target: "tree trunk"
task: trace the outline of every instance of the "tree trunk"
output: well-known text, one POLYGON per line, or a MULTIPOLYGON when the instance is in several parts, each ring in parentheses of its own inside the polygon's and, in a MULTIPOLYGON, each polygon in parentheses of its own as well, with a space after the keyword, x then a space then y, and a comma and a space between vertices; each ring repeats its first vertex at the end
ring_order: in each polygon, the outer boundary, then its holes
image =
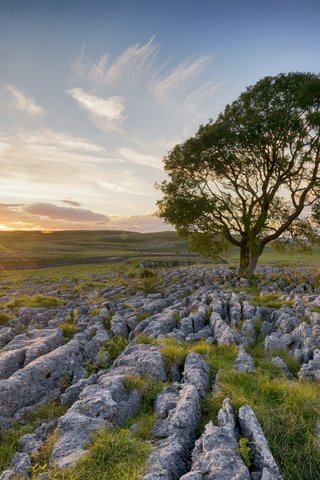
POLYGON ((243 278, 250 279, 253 275, 257 265, 260 256, 264 248, 259 246, 253 246, 256 248, 250 248, 250 243, 246 240, 242 240, 240 248, 240 264, 238 274, 239 278, 243 278))
POLYGON ((239 278, 247 278, 247 273, 250 261, 250 255, 249 246, 246 240, 241 242, 240 251, 240 264, 238 274, 239 278))
POLYGON ((246 278, 248 279, 252 277, 256 268, 260 254, 255 253, 251 255, 249 265, 247 270, 247 274, 246 278))

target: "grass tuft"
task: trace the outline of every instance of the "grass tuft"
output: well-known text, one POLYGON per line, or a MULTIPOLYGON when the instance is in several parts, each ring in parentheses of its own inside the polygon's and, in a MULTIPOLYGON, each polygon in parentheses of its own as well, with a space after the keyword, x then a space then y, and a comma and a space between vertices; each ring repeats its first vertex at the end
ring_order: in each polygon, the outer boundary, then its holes
POLYGON ((9 322, 11 319, 10 315, 6 314, 8 313, 2 312, 0 314, 0 326, 7 326, 9 322))
POLYGON ((6 303, 6 307, 9 308, 31 307, 55 308, 59 307, 61 304, 60 300, 54 297, 41 295, 30 296, 25 295, 15 298, 6 303))
POLYGON ((280 293, 264 294, 254 295, 251 302, 253 306, 258 307, 262 306, 270 308, 277 309, 281 308, 281 306, 285 305, 292 306, 293 302, 289 300, 282 300, 278 298, 281 296, 281 291, 280 293))
POLYGON ((75 466, 67 468, 63 470, 53 470, 49 475, 49 480, 86 480, 90 478, 104 480, 137 480, 142 475, 145 463, 151 451, 151 444, 144 442, 127 429, 121 428, 120 429, 106 430, 96 432, 93 438, 92 444, 87 454, 75 466))

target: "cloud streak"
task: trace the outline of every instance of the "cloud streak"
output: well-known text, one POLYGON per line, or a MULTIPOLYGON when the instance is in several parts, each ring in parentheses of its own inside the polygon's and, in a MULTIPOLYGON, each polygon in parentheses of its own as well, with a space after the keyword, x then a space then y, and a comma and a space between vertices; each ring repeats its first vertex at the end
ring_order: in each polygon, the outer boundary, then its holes
POLYGON ((152 85, 152 90, 155 96, 161 99, 165 99, 174 96, 181 96, 181 94, 185 93, 195 79, 199 77, 202 73, 207 64, 210 57, 208 56, 203 56, 194 60, 189 60, 185 62, 181 63, 165 76, 156 80, 152 85))
POLYGON ((129 80, 131 86, 139 79, 148 76, 154 66, 154 61, 160 48, 154 42, 154 35, 149 41, 144 44, 136 44, 127 48, 125 51, 112 60, 111 55, 107 52, 98 57, 93 63, 85 56, 85 47, 82 48, 79 58, 73 65, 76 74, 82 78, 87 78, 96 84, 102 84, 110 86, 116 84, 129 80))
POLYGON ((78 104, 80 108, 87 112, 92 122, 101 129, 112 130, 117 130, 124 119, 122 114, 125 108, 123 99, 118 96, 113 96, 104 98, 95 96, 95 95, 85 92, 82 88, 74 88, 66 91, 66 93, 72 97, 78 104))
POLYGON ((73 223, 75 222, 96 223, 102 223, 104 224, 109 221, 109 217, 103 214, 94 212, 88 209, 69 207, 59 206, 49 203, 33 203, 29 205, 24 207, 23 206, 23 211, 30 214, 48 218, 49 219, 60 220, 73 223))
POLYGON ((33 117, 38 117, 43 115, 47 112, 44 108, 37 104, 33 98, 27 96, 23 92, 12 85, 6 85, 6 87, 10 97, 10 103, 11 107, 18 111, 25 113, 33 117))
POLYGON ((151 213, 127 216, 109 216, 86 209, 62 207, 52 203, 12 204, 0 203, 0 230, 12 230, 16 229, 25 230, 52 230, 84 229, 95 230, 121 230, 141 232, 152 232, 168 230, 173 230, 171 226, 166 224, 151 213))

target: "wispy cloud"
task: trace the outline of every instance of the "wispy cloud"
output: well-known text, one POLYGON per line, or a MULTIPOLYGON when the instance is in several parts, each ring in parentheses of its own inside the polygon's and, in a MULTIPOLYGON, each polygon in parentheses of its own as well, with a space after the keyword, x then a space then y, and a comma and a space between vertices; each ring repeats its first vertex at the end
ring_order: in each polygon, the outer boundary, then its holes
POLYGON ((46 110, 35 102, 33 98, 29 97, 20 90, 12 85, 6 85, 7 90, 10 96, 10 103, 11 107, 17 110, 27 114, 34 117, 38 117, 45 114, 46 110))
POLYGON ((173 96, 181 96, 181 94, 185 94, 193 81, 201 75, 209 60, 210 56, 201 56, 201 57, 181 63, 177 66, 168 74, 155 80, 152 85, 152 90, 156 97, 162 99, 166 99, 173 96))
POLYGON ((79 57, 73 65, 74 70, 79 77, 83 78, 87 78, 95 83, 101 84, 112 85, 129 81, 131 86, 134 82, 140 78, 148 76, 151 72, 154 65, 154 60, 160 48, 154 43, 154 35, 149 41, 144 44, 136 44, 128 48, 113 60, 108 52, 107 52, 98 57, 94 62, 90 62, 85 53, 85 46, 83 46, 79 57))
POLYGON ((39 147, 44 146, 47 148, 61 151, 76 152, 85 154, 92 153, 92 154, 105 152, 105 148, 81 137, 76 137, 67 133, 51 130, 53 129, 41 129, 20 135, 21 140, 27 144, 27 145, 39 147))
POLYGON ((63 203, 70 205, 74 207, 80 207, 81 205, 82 204, 78 202, 73 200, 67 199, 62 200, 63 203))
POLYGON ((185 99, 183 104, 186 111, 194 116, 201 118, 203 115, 203 103, 222 86, 222 83, 218 83, 211 81, 204 85, 192 91, 185 99))
POLYGON ((67 95, 68 94, 77 102, 80 107, 88 113, 91 120, 95 125, 102 129, 111 130, 117 130, 124 119, 122 114, 125 108, 123 99, 118 96, 113 96, 104 98, 95 96, 95 95, 85 92, 82 88, 74 88, 66 91, 67 95))
MULTIPOLYGON (((111 83, 115 82, 124 77, 125 76, 130 78, 138 76, 145 75, 145 69, 150 67, 150 61, 152 61, 158 52, 158 48, 154 43, 154 37, 152 37, 148 43, 141 45, 137 44, 124 51, 120 56, 115 59, 106 72, 106 79, 111 83)), ((101 59, 99 63, 101 65, 101 59)))
POLYGON ((153 155, 144 153, 136 150, 132 148, 125 147, 121 147, 117 149, 118 154, 124 159, 137 164, 146 166, 162 170, 161 158, 153 155))

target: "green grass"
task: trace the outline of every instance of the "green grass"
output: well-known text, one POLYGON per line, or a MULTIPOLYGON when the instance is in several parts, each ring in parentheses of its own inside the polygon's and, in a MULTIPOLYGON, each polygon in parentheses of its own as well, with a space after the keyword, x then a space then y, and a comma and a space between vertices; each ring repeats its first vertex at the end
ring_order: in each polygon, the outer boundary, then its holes
POLYGON ((111 359, 111 360, 115 360, 121 353, 127 345, 128 342, 127 339, 121 336, 115 336, 106 341, 101 348, 99 353, 102 357, 103 353, 108 353, 111 359))
POLYGON ((266 294, 254 295, 251 302, 253 306, 258 307, 262 306, 277 309, 281 308, 282 305, 287 305, 292 306, 294 302, 287 300, 279 300, 280 295, 281 297, 281 291, 280 293, 270 294, 266 294))
POLYGON ((119 429, 107 430, 96 432, 93 438, 92 444, 87 455, 74 466, 61 471, 53 470, 49 475, 49 480, 86 480, 90 479, 105 480, 138 480, 142 473, 146 461, 151 451, 151 445, 141 440, 127 429, 121 428, 119 429))
POLYGON ((129 391, 137 390, 141 395, 141 407, 139 412, 133 417, 126 421, 121 428, 99 431, 94 434, 87 455, 73 466, 62 471, 53 469, 49 474, 49 480, 85 480, 89 479, 106 480, 137 480, 142 474, 148 457, 152 449, 150 441, 152 428, 155 420, 153 405, 157 394, 166 386, 161 382, 137 375, 127 374, 123 380, 124 387, 129 391), (132 425, 136 426, 131 432, 130 428, 132 425))
POLYGON ((7 326, 11 318, 7 313, 3 312, 1 312, 0 315, 0 326, 7 326))
POLYGON ((11 309, 22 307, 35 307, 52 308, 56 308, 61 305, 61 301, 55 297, 42 295, 38 295, 32 296, 23 295, 13 299, 6 303, 6 307, 11 309))
POLYGON ((142 410, 147 410, 152 407, 157 394, 161 391, 164 385, 163 382, 153 380, 148 377, 145 377, 138 375, 127 374, 124 378, 123 383, 124 387, 129 391, 137 390, 141 395, 141 406, 142 410))
POLYGON ((222 391, 212 402, 212 411, 215 415, 225 396, 230 396, 233 405, 236 409, 245 404, 251 405, 260 422, 271 449, 283 475, 284 480, 319 480, 320 466, 320 454, 315 433, 316 421, 320 414, 319 400, 320 396, 320 385, 313 383, 288 382, 282 378, 270 378, 268 373, 259 372, 252 374, 229 371, 223 371, 218 379, 222 391))
POLYGON ((0 431, 0 471, 6 470, 9 467, 11 459, 16 451, 19 439, 25 434, 30 433, 44 422, 58 417, 64 414, 67 408, 55 402, 50 402, 42 405, 30 412, 26 415, 23 423, 15 422, 12 428, 6 431, 0 431))
POLYGON ((272 357, 280 357, 286 364, 293 375, 296 376, 301 367, 299 363, 295 360, 290 352, 284 349, 277 349, 267 353, 264 349, 264 343, 258 340, 247 348, 248 353, 252 356, 255 362, 256 367, 269 372, 273 377, 281 375, 281 372, 278 367, 276 367, 270 363, 272 357))
POLYGON ((137 312, 135 315, 139 321, 140 322, 148 318, 149 318, 150 314, 151 313, 145 312, 137 312))
POLYGON ((212 379, 218 370, 231 367, 237 355, 237 347, 226 345, 210 345, 203 340, 201 340, 194 342, 178 342, 174 339, 162 339, 152 341, 156 343, 164 342, 160 349, 160 352, 162 356, 167 373, 169 374, 172 366, 175 365, 182 370, 186 358, 189 353, 193 352, 201 354, 208 363, 209 365, 212 379))

